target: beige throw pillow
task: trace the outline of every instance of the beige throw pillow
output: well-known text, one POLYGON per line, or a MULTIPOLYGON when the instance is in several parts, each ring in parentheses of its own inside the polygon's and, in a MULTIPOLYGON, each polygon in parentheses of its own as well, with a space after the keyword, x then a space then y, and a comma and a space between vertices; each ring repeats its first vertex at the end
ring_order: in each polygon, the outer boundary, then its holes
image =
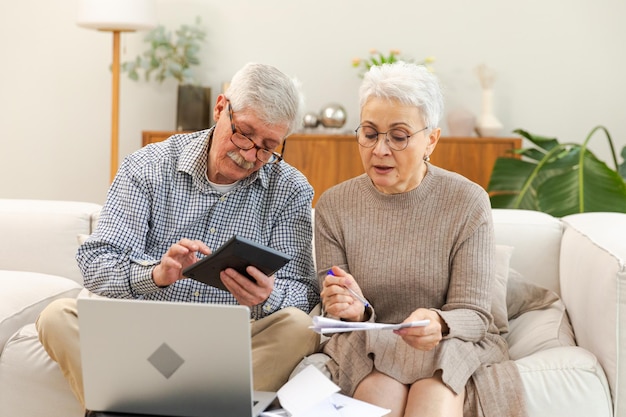
POLYGON ((492 296, 492 301, 491 312, 494 319, 494 323, 501 333, 506 333, 508 330, 508 320, 507 303, 506 299, 507 295, 507 284, 509 272, 509 263, 514 247, 503 245, 496 245, 495 268, 495 281, 493 285, 492 296))
POLYGON ((515 319, 525 312, 547 308, 559 299, 558 295, 552 291, 525 280, 521 274, 514 269, 510 268, 507 285, 507 297, 506 297, 508 316, 509 319, 515 319))
POLYGON ((509 348, 509 355, 512 360, 517 360, 535 353, 556 347, 567 346, 576 346, 575 337, 564 305, 561 300, 557 300, 549 306, 540 310, 527 311, 524 315, 519 315, 516 319, 512 319, 509 324, 509 332, 505 335, 509 348))

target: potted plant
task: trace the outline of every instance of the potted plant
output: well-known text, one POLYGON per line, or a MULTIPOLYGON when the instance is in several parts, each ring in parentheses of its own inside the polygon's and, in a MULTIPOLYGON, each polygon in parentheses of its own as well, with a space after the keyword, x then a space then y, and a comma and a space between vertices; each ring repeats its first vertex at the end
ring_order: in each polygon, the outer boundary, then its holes
POLYGON ((352 61, 352 67, 360 69, 359 76, 362 77, 373 66, 379 66, 388 63, 393 63, 398 61, 402 61, 414 63, 426 66, 433 73, 433 69, 431 65, 435 60, 434 56, 430 56, 421 61, 416 61, 411 58, 403 57, 399 49, 391 49, 387 55, 384 54, 375 49, 369 49, 369 58, 354 58, 352 61))
POLYGON ((192 67, 200 65, 199 52, 206 35, 199 16, 192 25, 184 24, 172 34, 163 25, 159 25, 148 33, 144 39, 149 45, 148 49, 131 61, 124 62, 121 66, 122 71, 127 73, 130 79, 137 81, 140 77, 140 72, 144 73, 145 80, 150 81, 152 77, 160 83, 170 78, 178 81, 178 94, 176 126, 177 130, 199 130, 209 127, 211 123, 210 113, 211 105, 210 88, 200 86, 194 76, 192 67))
MULTIPOLYGON (((557 139, 532 134, 524 130, 519 129, 514 132, 529 140, 534 146, 516 151, 511 157, 500 157, 495 162, 488 187, 493 208, 515 208, 542 211, 558 217, 575 213, 604 211, 615 212, 626 212, 626 164, 618 165, 614 146, 608 130, 602 126, 597 126, 591 130, 582 144, 572 143, 560 143, 557 139), (604 132, 609 144, 615 169, 611 168, 597 158, 588 148, 589 141, 597 131, 604 132)), ((626 147, 623 148, 621 157, 626 157, 626 147)))

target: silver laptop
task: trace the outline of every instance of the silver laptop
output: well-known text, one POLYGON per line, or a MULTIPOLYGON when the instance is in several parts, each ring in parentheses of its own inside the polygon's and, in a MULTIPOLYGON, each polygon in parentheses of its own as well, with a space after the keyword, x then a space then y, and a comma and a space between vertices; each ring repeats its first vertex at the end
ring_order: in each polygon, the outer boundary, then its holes
POLYGON ((87 410, 95 411, 189 417, 217 416, 256 417, 275 399, 276 393, 253 391, 249 308, 242 306, 96 298, 78 298, 78 305, 85 402, 87 410))

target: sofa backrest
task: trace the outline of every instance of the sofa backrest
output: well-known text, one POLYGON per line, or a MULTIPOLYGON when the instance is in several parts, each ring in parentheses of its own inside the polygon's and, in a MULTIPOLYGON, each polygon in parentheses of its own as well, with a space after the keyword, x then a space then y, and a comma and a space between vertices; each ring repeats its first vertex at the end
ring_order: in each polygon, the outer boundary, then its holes
MULTIPOLYGON (((510 266, 516 270, 531 282, 554 291, 560 295, 559 274, 559 261, 563 224, 559 219, 541 212, 525 210, 503 209, 492 209, 493 214, 496 243, 515 247, 511 257, 510 266)), ((315 251, 313 242, 313 258, 315 262, 315 251)), ((314 218, 314 209, 312 213, 314 218)))
POLYGON ((37 272, 66 277, 82 284, 83 280, 75 259, 76 252, 79 245, 79 236, 91 234, 95 217, 102 207, 94 203, 66 201, 0 199, 0 269, 37 272))
POLYGON ((525 279, 560 294, 559 271, 560 249, 564 227, 561 220, 542 212, 526 210, 508 209, 492 209, 493 214, 496 243, 515 247, 511 258, 510 266, 522 274, 525 279))

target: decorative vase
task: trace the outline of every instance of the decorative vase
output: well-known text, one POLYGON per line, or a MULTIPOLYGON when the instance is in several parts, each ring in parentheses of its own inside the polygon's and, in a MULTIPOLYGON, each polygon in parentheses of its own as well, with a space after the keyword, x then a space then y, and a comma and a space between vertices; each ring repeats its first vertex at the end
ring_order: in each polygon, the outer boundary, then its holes
POLYGON ((176 130, 181 131, 194 131, 206 129, 211 126, 211 88, 192 85, 178 85, 176 125, 176 130))
POLYGON ((482 103, 481 114, 477 123, 476 130, 481 137, 496 137, 503 127, 502 123, 498 120, 493 111, 493 90, 489 88, 484 88, 482 94, 482 103))

